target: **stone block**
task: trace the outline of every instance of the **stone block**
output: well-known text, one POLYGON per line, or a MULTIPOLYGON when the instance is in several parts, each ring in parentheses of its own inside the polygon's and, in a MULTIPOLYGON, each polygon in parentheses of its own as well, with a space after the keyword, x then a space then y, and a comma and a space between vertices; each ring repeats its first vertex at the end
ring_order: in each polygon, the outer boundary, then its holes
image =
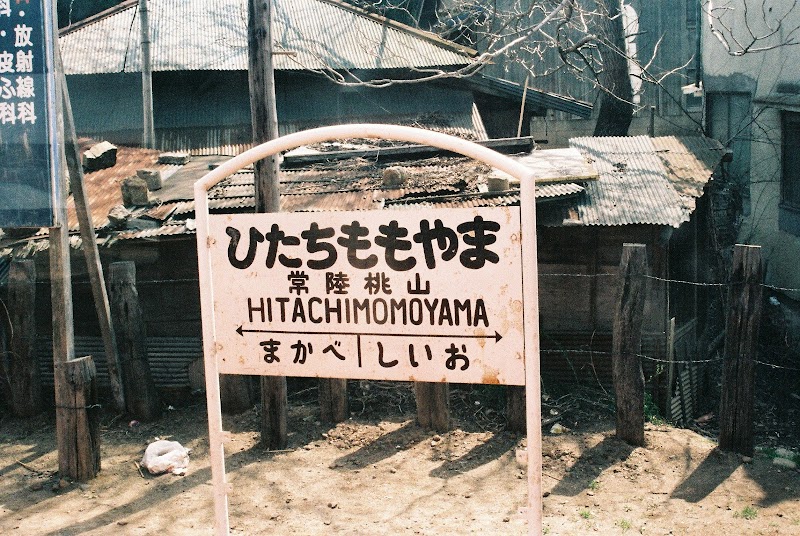
POLYGON ((399 187, 405 184, 407 174, 401 167, 387 167, 383 172, 382 177, 383 186, 391 188, 394 187, 399 187))
POLYGON ((178 152, 168 152, 166 153, 162 153, 159 155, 158 162, 159 164, 174 165, 184 165, 188 163, 191 158, 188 153, 178 152))
POLYGON ((84 170, 88 172, 95 171, 112 167, 116 164, 117 156, 117 147, 107 141, 103 141, 91 147, 83 153, 82 162, 84 170))
POLYGON ((126 207, 131 206, 140 206, 149 204, 149 193, 146 181, 136 176, 132 176, 122 180, 121 190, 123 203, 126 207))
POLYGON ((488 192, 500 192, 509 190, 510 186, 509 179, 501 177, 488 177, 487 180, 488 192))
POLYGON ((153 191, 161 189, 163 185, 161 176, 161 172, 159 170, 145 169, 140 169, 136 172, 138 177, 144 180, 147 184, 149 191, 153 191))

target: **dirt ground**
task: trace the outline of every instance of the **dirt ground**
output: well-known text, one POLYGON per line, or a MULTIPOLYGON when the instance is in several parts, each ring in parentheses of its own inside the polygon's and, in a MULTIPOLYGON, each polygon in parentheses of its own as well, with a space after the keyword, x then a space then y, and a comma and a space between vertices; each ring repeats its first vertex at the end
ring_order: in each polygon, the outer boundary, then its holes
MULTIPOLYGON (((269 453, 258 447, 258 410, 225 418, 225 426, 234 436, 225 456, 231 485, 230 517, 233 534, 332 534, 355 535, 398 534, 527 534, 526 517, 520 512, 527 499, 525 471, 516 453, 526 440, 502 430, 502 418, 486 398, 486 391, 456 391, 453 396, 454 429, 446 433, 425 432, 415 425, 411 390, 394 386, 392 396, 354 399, 352 419, 335 426, 320 424, 312 392, 290 399, 289 450, 269 453)), ((774 465, 770 450, 759 450, 752 462, 717 450, 714 441, 695 431, 648 423, 645 448, 632 448, 614 438, 612 416, 607 410, 591 412, 568 396, 545 400, 545 417, 569 429, 557 435, 545 426, 543 491, 544 532, 552 535, 605 534, 800 535, 800 471, 774 465)), ((102 472, 87 484, 58 481, 53 415, 26 420, 0 419, 0 534, 7 535, 179 535, 212 534, 212 493, 204 400, 200 398, 186 406, 168 410, 159 422, 138 425, 109 416, 104 418, 102 436, 102 472), (191 449, 191 462, 186 476, 140 474, 137 464, 147 444, 157 438, 176 440, 191 449)), ((374 383, 371 391, 390 388, 374 383)))

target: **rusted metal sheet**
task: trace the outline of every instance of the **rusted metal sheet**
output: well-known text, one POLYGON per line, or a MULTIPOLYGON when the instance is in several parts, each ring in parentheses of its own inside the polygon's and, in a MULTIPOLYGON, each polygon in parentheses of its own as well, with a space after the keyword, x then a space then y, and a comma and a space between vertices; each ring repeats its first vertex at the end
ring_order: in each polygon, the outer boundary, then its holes
POLYGON ((718 141, 700 136, 686 137, 669 136, 665 137, 652 138, 652 142, 674 188, 683 199, 685 208, 690 211, 694 211, 696 199, 702 196, 706 185, 719 165, 724 153, 724 148, 718 141))
MULTIPOLYGON (((95 228, 104 227, 108 222, 107 216, 110 209, 123 202, 120 188, 121 181, 128 176, 136 175, 136 170, 146 168, 157 169, 165 167, 156 164, 159 152, 155 150, 121 147, 117 148, 117 164, 112 167, 88 173, 84 177, 84 187, 88 195, 89 205, 95 228)), ((71 231, 79 228, 72 197, 68 201, 68 224, 71 231)))
MULTIPOLYGON (((343 3, 320 0, 275 0, 273 10, 273 34, 276 50, 292 53, 275 55, 275 70, 384 69, 466 65, 471 60, 467 49, 440 39, 434 35, 375 17, 343 3)), ((247 0, 150 0, 149 6, 152 46, 153 71, 214 70, 247 70, 247 0)), ((102 16, 70 26, 61 31, 60 42, 66 74, 82 74, 140 72, 139 19, 136 15, 136 2, 130 2, 102 16)))
MULTIPOLYGON (((599 172, 599 181, 586 183, 586 195, 580 198, 576 207, 581 225, 620 225, 641 224, 664 225, 676 228, 689 219, 693 205, 688 206, 683 196, 673 184, 676 179, 671 170, 674 163, 683 158, 679 152, 672 158, 665 147, 678 147, 679 139, 672 137, 656 142, 660 138, 635 137, 595 137, 575 138, 570 141, 571 146, 579 150, 599 172)), ((697 173, 692 180, 696 185, 703 184, 712 178, 705 167, 695 167, 697 173)))

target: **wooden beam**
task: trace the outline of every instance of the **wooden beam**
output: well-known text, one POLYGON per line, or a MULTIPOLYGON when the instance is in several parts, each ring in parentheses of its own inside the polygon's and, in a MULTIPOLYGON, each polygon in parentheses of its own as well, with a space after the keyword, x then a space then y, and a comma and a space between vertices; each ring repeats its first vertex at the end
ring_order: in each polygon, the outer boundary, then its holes
MULTIPOLYGON (((387 147, 376 149, 337 151, 316 154, 285 156, 283 162, 283 168, 296 168, 314 164, 356 158, 365 158, 371 161, 381 162, 418 159, 437 156, 464 156, 440 148, 424 145, 405 145, 394 147, 387 147)), ((531 137, 522 137, 520 138, 502 138, 479 141, 475 143, 499 152, 509 154, 530 152, 533 148, 535 143, 546 144, 548 140, 535 140, 531 137)))
POLYGON ((526 432, 526 390, 524 386, 506 386, 506 430, 512 432, 521 434, 526 432))
MULTIPOLYGON (((70 395, 66 374, 67 362, 74 358, 74 342, 70 263, 68 233, 66 225, 49 228, 49 242, 53 339, 54 383, 56 414, 56 434, 58 450, 58 462, 59 472, 62 477, 76 477, 75 469, 77 456, 75 443, 70 432, 75 429, 72 422, 74 417, 69 408, 74 407, 74 400, 70 395)), ((66 218, 66 210, 63 210, 63 218, 66 218)))
MULTIPOLYGON (((82 243, 81 247, 87 266, 94 302, 104 346, 110 383, 116 411, 122 413, 125 409, 125 397, 119 370, 119 358, 115 335, 113 330, 109 302, 99 253, 87 194, 84 188, 84 178, 79 147, 77 141, 68 89, 61 65, 60 53, 56 52, 57 72, 61 72, 60 78, 62 109, 64 132, 64 145, 66 162, 69 173, 73 199, 79 224, 82 243)), ((66 227, 66 216, 62 224, 66 227)))

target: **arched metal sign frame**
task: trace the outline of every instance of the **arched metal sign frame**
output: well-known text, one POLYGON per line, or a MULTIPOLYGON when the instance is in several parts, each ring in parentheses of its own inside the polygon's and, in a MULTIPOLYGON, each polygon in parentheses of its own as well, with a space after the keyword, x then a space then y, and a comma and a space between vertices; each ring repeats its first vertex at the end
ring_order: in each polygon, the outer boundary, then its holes
POLYGON ((509 157, 475 143, 444 134, 412 127, 374 124, 352 124, 316 128, 284 136, 257 146, 231 159, 207 174, 194 184, 205 374, 209 427, 209 446, 214 498, 215 535, 227 535, 229 531, 228 510, 228 484, 226 479, 223 446, 225 435, 222 426, 213 293, 209 249, 209 215, 208 192, 213 186, 242 168, 264 158, 304 145, 339 139, 370 138, 402 141, 433 146, 473 158, 513 176, 521 182, 521 213, 524 346, 528 459, 528 507, 527 511, 529 534, 542 534, 541 478, 541 410, 537 250, 536 245, 535 188, 532 171, 509 157))

